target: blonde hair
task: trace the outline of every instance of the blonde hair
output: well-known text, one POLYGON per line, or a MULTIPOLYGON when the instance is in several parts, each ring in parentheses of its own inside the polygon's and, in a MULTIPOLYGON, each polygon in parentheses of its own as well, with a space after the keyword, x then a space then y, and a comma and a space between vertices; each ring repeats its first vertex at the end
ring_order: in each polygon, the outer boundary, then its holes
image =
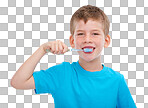
POLYGON ((70 23, 70 31, 71 35, 74 35, 75 28, 76 22, 81 21, 79 20, 83 20, 85 24, 86 24, 89 19, 96 20, 96 21, 100 21, 102 23, 103 27, 103 29, 105 36, 109 34, 109 30, 110 24, 109 20, 105 13, 99 8, 95 6, 89 5, 85 5, 87 6, 83 6, 78 9, 72 16, 70 23))

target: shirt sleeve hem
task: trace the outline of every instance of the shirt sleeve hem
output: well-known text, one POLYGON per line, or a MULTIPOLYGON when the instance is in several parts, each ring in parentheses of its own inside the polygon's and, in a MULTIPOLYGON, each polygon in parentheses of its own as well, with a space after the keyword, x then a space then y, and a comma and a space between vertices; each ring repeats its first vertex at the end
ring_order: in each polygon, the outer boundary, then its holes
POLYGON ((38 85, 37 87, 37 81, 36 74, 33 73, 34 80, 35 86, 35 90, 34 88, 35 94, 40 94, 38 88, 37 89, 38 85))

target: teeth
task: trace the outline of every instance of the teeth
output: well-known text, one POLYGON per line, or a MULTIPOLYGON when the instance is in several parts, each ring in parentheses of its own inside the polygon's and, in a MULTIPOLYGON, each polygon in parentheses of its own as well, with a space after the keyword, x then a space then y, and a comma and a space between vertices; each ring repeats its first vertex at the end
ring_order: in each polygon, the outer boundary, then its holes
MULTIPOLYGON (((94 50, 96 48, 87 48, 89 49, 93 49, 94 50)), ((84 49, 86 48, 81 48, 84 49)))
POLYGON ((90 49, 94 49, 92 48, 87 48, 90 49))

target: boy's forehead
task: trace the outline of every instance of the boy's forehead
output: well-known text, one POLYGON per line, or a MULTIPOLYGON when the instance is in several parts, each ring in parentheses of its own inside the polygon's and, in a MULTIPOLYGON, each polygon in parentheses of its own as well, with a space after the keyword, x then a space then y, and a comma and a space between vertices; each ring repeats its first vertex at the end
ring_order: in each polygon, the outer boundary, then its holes
POLYGON ((99 21, 93 20, 89 20, 85 23, 87 24, 85 24, 84 20, 79 20, 81 21, 77 21, 75 24, 75 32, 84 31, 85 27, 92 31, 101 31, 102 29, 102 23, 99 21))
MULTIPOLYGON (((101 30, 97 28, 93 28, 95 29, 91 29, 91 31, 97 31, 101 32, 101 30)), ((76 33, 77 32, 85 31, 83 29, 76 29, 76 33)))
POLYGON ((82 18, 81 20, 75 21, 75 24, 83 24, 93 23, 97 23, 95 24, 100 23, 101 23, 101 21, 92 19, 88 19, 86 22, 86 23, 85 22, 82 18))

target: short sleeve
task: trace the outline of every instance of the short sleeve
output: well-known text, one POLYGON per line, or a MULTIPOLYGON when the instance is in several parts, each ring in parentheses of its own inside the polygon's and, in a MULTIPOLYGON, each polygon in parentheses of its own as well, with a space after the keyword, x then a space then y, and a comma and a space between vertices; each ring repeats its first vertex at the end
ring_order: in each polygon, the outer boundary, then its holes
POLYGON ((59 64, 51 67, 45 70, 42 70, 34 72, 33 75, 35 83, 35 89, 34 89, 36 94, 41 94, 46 93, 55 94, 56 91, 60 84, 60 80, 62 80, 62 75, 64 71, 64 62, 61 64, 59 64))
POLYGON ((128 87, 125 79, 123 75, 121 73, 121 78, 118 91, 117 104, 117 108, 137 108, 131 95, 130 91, 128 87))

